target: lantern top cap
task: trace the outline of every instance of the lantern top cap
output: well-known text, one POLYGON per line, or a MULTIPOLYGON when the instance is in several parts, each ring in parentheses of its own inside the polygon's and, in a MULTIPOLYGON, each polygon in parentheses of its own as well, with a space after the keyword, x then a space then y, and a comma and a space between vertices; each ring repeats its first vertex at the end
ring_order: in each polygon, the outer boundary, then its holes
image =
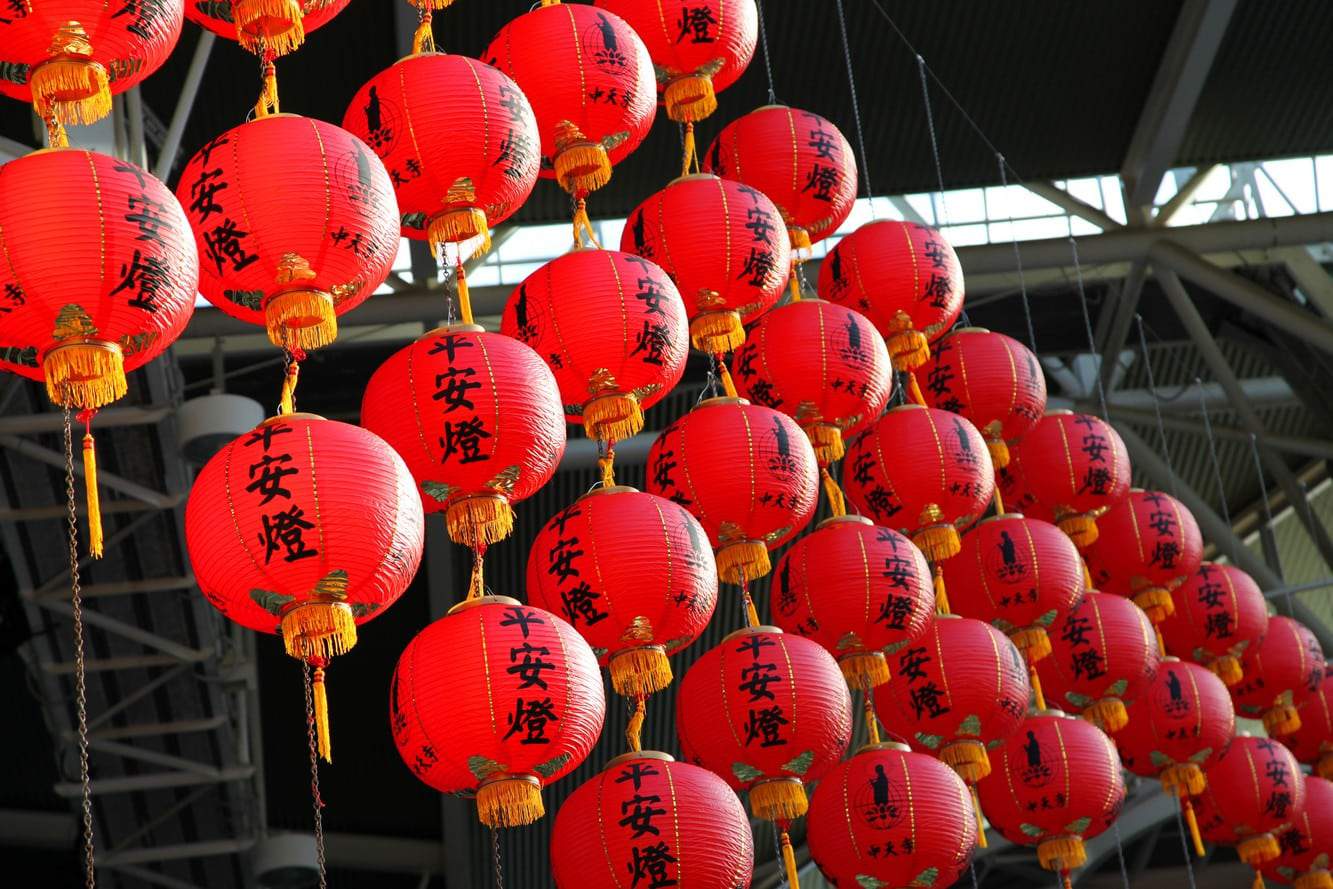
POLYGON ((978 522, 978 525, 1005 519, 1025 519, 1026 517, 1020 512, 1006 512, 996 515, 987 517, 978 522))
POLYGON ((1162 663, 1177 663, 1182 662, 1180 658, 1174 655, 1166 655, 1160 658, 1162 663))
POLYGON ((293 419, 310 420, 327 421, 327 418, 313 413, 305 412, 293 412, 291 413, 274 415, 263 420, 256 428, 262 428, 280 422, 293 419))
POLYGON ((728 396, 714 396, 699 402, 694 409, 695 410, 708 406, 716 406, 732 404, 746 406, 750 405, 750 401, 743 398, 728 396))
POLYGON ((927 410, 927 406, 913 403, 903 403, 892 408, 886 413, 891 413, 910 410, 927 410))
POLYGON ((863 516, 857 515, 843 515, 830 517, 823 520, 817 525, 816 530, 822 530, 828 527, 834 527, 842 525, 873 526, 873 522, 869 519, 863 516))
POLYGON ((946 620, 963 619, 962 615, 950 613, 942 613, 934 615, 935 620, 946 620))
POLYGON ((581 500, 596 496, 610 494, 636 493, 641 493, 638 489, 627 485, 614 485, 605 487, 598 487, 591 490, 577 498, 581 500))
POLYGON ((979 326, 966 326, 953 329, 946 336, 950 337, 962 333, 993 333, 990 329, 979 326))
POLYGON ((484 595, 474 598, 465 600, 454 605, 446 612, 446 616, 454 614, 475 607, 495 605, 520 606, 524 604, 514 597, 495 595, 484 595))
POLYGON ((1052 416, 1073 415, 1075 412, 1069 409, 1048 409, 1043 416, 1052 416))
POLYGON ((783 635, 784 631, 777 627, 769 625, 756 625, 742 628, 732 632, 723 638, 722 643, 730 642, 733 639, 753 635, 762 634, 783 635))
POLYGON ((1031 711, 1030 716, 1048 717, 1066 719, 1075 719, 1075 717, 1061 710, 1054 708, 1048 708, 1044 709, 1035 709, 1031 711))
POLYGON ((719 180, 721 177, 711 173, 701 172, 699 173, 692 173, 677 177, 669 182, 668 186, 683 182, 692 181, 698 181, 719 180))
POLYGON ((767 104, 754 109, 754 111, 779 110, 789 110, 790 106, 778 103, 774 103, 770 104, 767 104))
POLYGON ((855 755, 883 750, 889 750, 901 752, 911 752, 911 747, 907 744, 895 741, 883 741, 875 743, 868 743, 859 747, 855 752, 855 755))
POLYGON ((426 332, 420 339, 424 339, 438 334, 459 333, 482 333, 486 332, 485 327, 475 324, 455 323, 451 324, 442 325, 426 332))
POLYGON ((603 771, 608 771, 623 763, 645 759, 666 762, 676 762, 674 757, 664 752, 652 750, 642 750, 624 753, 617 756, 608 761, 604 767, 603 771))

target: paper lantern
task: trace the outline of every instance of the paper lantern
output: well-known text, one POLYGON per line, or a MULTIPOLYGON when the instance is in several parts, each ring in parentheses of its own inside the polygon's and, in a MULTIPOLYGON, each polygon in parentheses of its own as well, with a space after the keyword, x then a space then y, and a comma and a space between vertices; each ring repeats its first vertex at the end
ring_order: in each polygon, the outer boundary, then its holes
POLYGON ((1294 705, 1294 696, 1315 692, 1324 678, 1325 656, 1318 641, 1310 630, 1298 621, 1285 616, 1275 616, 1269 619, 1267 631, 1260 641, 1246 648, 1241 661, 1244 678, 1230 689, 1238 713, 1253 718, 1261 718, 1269 736, 1280 737, 1293 733, 1302 727, 1299 712, 1294 705))
POLYGON ((732 368, 740 394, 753 402, 774 408, 794 417, 810 439, 821 467, 842 458, 845 439, 868 427, 883 412, 893 388, 892 366, 882 341, 869 321, 858 313, 817 299, 803 299, 765 313, 755 324, 744 345, 735 351, 732 368))
POLYGON ((1160 492, 1132 488, 1124 498, 1110 507, 1098 521, 1098 538, 1087 550, 1087 562, 1094 585, 1102 591, 1130 597, 1147 613, 1154 624, 1161 624, 1174 610, 1172 591, 1197 570, 1202 558, 1203 540, 1192 514, 1175 498, 1160 492))
POLYGON ((437 329, 392 355, 370 378, 362 402, 362 425, 382 436, 402 455, 418 485, 426 512, 445 511, 450 537, 457 542, 477 549, 504 539, 512 529, 514 504, 532 495, 551 478, 564 452, 565 432, 557 385, 548 367, 534 351, 514 339, 471 325, 454 325, 437 329))
POLYGON ((411 54, 371 79, 352 100, 343 119, 343 127, 369 145, 385 165, 397 199, 404 236, 437 244, 460 243, 460 251, 479 252, 489 244, 489 231, 517 211, 531 193, 538 176, 540 137, 531 107, 515 83, 497 69, 465 56, 436 53, 411 54))
POLYGON ((653 750, 617 756, 599 773, 575 790, 557 813, 551 839, 551 863, 556 886, 562 889, 625 889, 631 887, 686 885, 700 889, 749 889, 754 866, 751 827, 739 800, 725 782, 709 771, 653 750))
POLYGON ((1053 710, 1028 716, 1019 727, 1013 739, 999 751, 997 768, 977 786, 981 801, 992 826, 1014 844, 1036 847, 1041 867, 1058 872, 1067 887, 1071 870, 1086 862, 1085 842, 1106 830, 1118 816, 1125 798, 1125 788, 1115 747, 1102 731, 1090 724, 1053 710))
POLYGON ((1333 848, 1333 782, 1312 775, 1303 777, 1305 789, 1305 806, 1299 815, 1293 819, 1290 828, 1278 835, 1280 850, 1278 858, 1263 867, 1264 874, 1290 884, 1296 889, 1330 889, 1333 885, 1329 861, 1333 848))
POLYGON ((681 380, 689 350, 685 307, 673 283, 657 265, 632 254, 606 250, 576 250, 555 259, 530 274, 511 295, 501 319, 501 332, 524 342, 544 358, 554 374, 568 421, 583 424, 589 437, 608 442, 624 440, 643 430, 643 410, 658 402, 681 380))
POLYGON ((673 675, 667 657, 692 643, 707 625, 717 601, 717 575, 712 552, 699 522, 680 505, 656 496, 619 486, 595 489, 553 517, 536 536, 527 563, 527 591, 532 603, 562 616, 588 641, 602 664, 609 665, 613 686, 619 695, 640 696, 659 691, 670 683, 673 675))
POLYGON ((771 198, 780 210, 794 250, 804 250, 836 231, 850 214, 857 194, 857 174, 854 153, 839 129, 818 114, 781 105, 767 105, 734 120, 720 131, 706 154, 704 171, 753 187, 771 198))
POLYGON ((945 411, 908 404, 891 409, 849 447, 844 482, 849 500, 877 523, 907 532, 933 563, 954 556, 960 549, 959 529, 970 527, 984 513, 994 494, 994 473, 990 456, 980 433, 965 419, 945 411))
POLYGON ((1027 517, 1051 523, 1055 522, 1055 514, 1037 502, 1024 483, 1016 461, 1012 460, 1004 467, 996 467, 996 490, 1000 497, 1004 509, 1011 513, 1021 514, 1027 517))
POLYGON ((647 486, 650 492, 677 502, 698 518, 716 550, 719 577, 733 584, 763 578, 771 568, 768 553, 803 529, 814 513, 818 494, 818 474, 813 450, 795 422, 784 414, 740 399, 710 397, 665 429, 652 445, 647 460, 647 486))
POLYGON ((1113 733, 1123 730, 1129 719, 1124 702, 1137 700, 1150 686, 1159 666, 1160 654, 1150 621, 1139 608, 1124 598, 1090 590, 1053 626, 1051 636, 1052 654, 1036 665, 1041 683, 1060 704, 1092 722, 1105 731, 1113 733))
POLYGON ((825 776, 811 799, 807 822, 807 837, 813 860, 835 886, 951 886, 965 870, 977 837, 968 788, 948 768, 931 757, 911 751, 906 745, 890 742, 864 747, 825 776))
POLYGON ((569 625, 552 614, 503 596, 479 596, 460 603, 415 636, 399 658, 390 689, 390 721, 399 756, 418 779, 442 793, 476 795, 479 819, 491 828, 520 826, 544 817, 541 788, 576 769, 594 748, 605 717, 605 697, 595 657, 585 641, 569 625))
POLYGON ((649 52, 633 29, 615 13, 581 4, 562 4, 557 0, 542 0, 542 6, 507 22, 480 57, 513 79, 530 100, 539 127, 543 177, 553 177, 577 199, 603 186, 610 179, 612 166, 630 154, 643 140, 650 128, 656 111, 654 74, 649 52))
POLYGON ((781 231, 781 218, 774 203, 754 188, 708 175, 691 175, 676 180, 638 206, 629 216, 621 238, 621 248, 659 264, 674 281, 686 303, 694 347, 715 356, 736 349, 745 339, 744 323, 750 323, 779 299, 791 268, 791 250, 781 231))
POLYGON ((165 61, 178 40, 182 25, 185 0, 143 0, 115 5, 101 0, 64 0, 58 3, 9 0, 0 11, 0 94, 32 104, 39 118, 65 124, 92 123, 110 114, 113 94, 121 94, 154 73, 165 61))
POLYGON ((350 0, 185 0, 185 17, 223 37, 236 41, 247 50, 257 54, 269 52, 276 56, 285 55, 301 45, 306 35, 327 23, 347 6, 350 0))
POLYGON ((283 348, 309 350, 331 343, 337 334, 337 316, 362 303, 386 279, 399 248, 398 213, 390 181, 382 163, 362 141, 339 127, 314 119, 284 114, 255 118, 209 141, 186 165, 176 191, 195 234, 201 262, 200 292, 217 308, 237 319, 266 327, 271 342, 283 348))
POLYGON ((357 626, 382 613, 410 585, 423 553, 424 517, 406 465, 386 443, 365 429, 307 414, 289 414, 268 419, 218 452, 201 470, 192 487, 185 515, 187 546, 194 575, 205 598, 228 619, 258 632, 281 634, 287 653, 314 667, 315 705, 322 755, 331 758, 322 680, 330 659, 351 649, 357 642, 357 626))
POLYGON ((1053 513, 1060 528, 1070 535, 1080 550, 1090 546, 1097 538, 1097 518, 1125 497, 1129 489, 1130 465, 1123 441, 1111 426, 1097 417, 1065 411, 1055 411, 1047 414, 1019 443, 1011 453, 1023 486, 1041 507, 1053 513))
POLYGON ((925 384, 921 387, 926 403, 930 406, 957 413, 966 418, 983 433, 997 469, 1009 463, 1008 442, 1017 440, 1036 425, 1046 411, 1046 383, 1035 354, 1025 346, 1010 337, 981 328, 954 329, 938 341, 933 354, 922 368, 925 384))
POLYGON ((1247 573, 1230 564, 1202 562, 1196 571, 1172 592, 1173 614, 1158 626, 1167 650, 1180 656, 1190 658, 1214 671, 1229 685, 1237 685, 1243 677, 1240 658, 1246 648, 1258 642, 1267 631, 1269 618, 1266 601, 1257 584, 1247 573))
POLYGON ((884 722, 921 747, 930 750, 971 785, 991 771, 987 750, 1004 744, 1023 719, 1030 694, 1026 668, 1016 648, 1002 633, 981 621, 940 614, 920 639, 889 656, 892 679, 874 690, 874 699, 884 722))
POLYGON ((775 623, 786 631, 814 639, 835 656, 850 685, 863 689, 889 681, 889 669, 884 652, 897 650, 923 637, 936 608, 929 567, 921 553, 905 536, 855 515, 827 519, 812 533, 802 537, 782 556, 776 571, 770 608, 775 623))
POLYGON ((1292 751, 1299 761, 1312 766, 1315 774, 1333 781, 1333 671, 1326 667, 1325 674, 1317 689, 1312 692, 1303 692, 1295 698, 1301 722, 1301 728, 1281 739, 1292 751))
POLYGON ((1207 787, 1203 793, 1209 811, 1220 813, 1237 840, 1237 853, 1243 862, 1256 870, 1280 856, 1280 847, 1276 835, 1299 817, 1305 806, 1305 783, 1299 766, 1289 750, 1274 740, 1241 735, 1234 738, 1207 769, 1207 787))
POLYGON ((856 309, 868 317, 885 338, 890 353, 898 370, 911 370, 922 366, 930 356, 929 345, 952 326, 962 310, 964 287, 961 267, 952 247, 938 230, 921 224, 884 220, 865 224, 840 240, 829 252, 820 266, 818 292, 830 301, 856 309))
POLYGON ((758 818, 782 823, 804 815, 808 804, 802 783, 817 781, 843 757, 852 733, 851 701, 841 673, 832 657, 816 642, 761 625, 737 630, 704 654, 686 671, 677 700, 677 728, 682 752, 689 761, 715 772, 735 789, 748 791, 751 811, 758 818))

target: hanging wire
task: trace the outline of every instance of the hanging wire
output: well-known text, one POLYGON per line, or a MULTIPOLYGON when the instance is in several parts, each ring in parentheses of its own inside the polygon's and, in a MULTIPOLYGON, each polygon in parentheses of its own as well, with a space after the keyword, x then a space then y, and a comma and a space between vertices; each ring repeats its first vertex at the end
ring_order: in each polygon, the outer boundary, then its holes
POLYGON ((1216 444, 1206 400, 1206 395, 1201 378, 1196 377, 1195 382, 1199 395, 1199 402, 1208 443, 1211 462, 1222 514, 1228 528, 1232 525, 1216 444))
POLYGON ((973 889, 980 889, 979 882, 975 865, 975 854, 969 856, 968 862, 971 875, 973 889))
POLYGON ((873 188, 872 188, 858 96, 850 47, 843 0, 835 0, 849 84, 850 96, 861 162, 861 176, 870 210, 872 221, 876 219, 873 188))
POLYGON ((311 780, 311 792, 313 819, 313 826, 318 874, 318 889, 327 889, 327 881, 322 814, 323 802, 319 786, 319 757, 314 708, 311 669, 309 663, 302 661, 311 780))
POLYGON ((773 105, 778 103, 774 85, 774 80, 763 7, 763 0, 758 0, 757 5, 759 34, 768 87, 768 104, 773 105))
POLYGON ((1163 420, 1160 401, 1157 390, 1141 314, 1135 315, 1142 358, 1146 372, 1148 385, 1154 409, 1159 440, 1163 456, 1167 465, 1172 496, 1179 499, 1178 481, 1171 456, 1163 420))
MULTIPOLYGON (((1013 214, 1012 202, 1006 202, 1010 205, 1008 219, 1010 226, 1010 232, 1023 309, 1028 335, 1029 346, 1035 355, 1037 351, 1035 333, 1028 292, 1026 288, 1025 277, 1013 214)), ((996 156, 1001 188, 1007 191, 1008 183, 1006 172, 1007 163, 1003 154, 996 151, 996 156)))
MULTIPOLYGON (((1261 489, 1262 504, 1265 517, 1265 530, 1271 535, 1273 531, 1273 516, 1271 510, 1270 498, 1260 458, 1257 441, 1257 436, 1253 433, 1249 434, 1249 445, 1256 472, 1261 489)), ((1285 581, 1280 555, 1274 539, 1272 553, 1275 563, 1271 567, 1281 580, 1285 581)), ((1289 589, 1284 596, 1289 612, 1293 606, 1289 589)))
POLYGON ((1123 846, 1121 834, 1118 823, 1119 819, 1118 817, 1112 821, 1112 825, 1115 839, 1120 872, 1124 889, 1130 889, 1130 884, 1123 846))
MULTIPOLYGON (((1081 309, 1090 355, 1094 356, 1098 354, 1095 343, 1081 267, 1076 240, 1071 234, 1068 239, 1075 271, 1081 309)), ((1102 375, 1099 368, 1094 368, 1094 373, 1102 420, 1109 422, 1109 416, 1105 391, 1102 381, 1102 375)))
POLYGON ((936 214, 936 220, 940 227, 948 225, 948 218, 944 190, 944 183, 941 160, 934 121, 934 116, 929 91, 927 76, 927 67, 924 59, 920 54, 916 54, 917 63, 930 142, 939 191, 939 204, 936 214))
POLYGON ((1197 889, 1191 854, 1187 837, 1187 831, 1184 824, 1181 806, 1177 805, 1175 809, 1175 813, 1186 869, 1190 889, 1197 889))
POLYGON ((504 884, 499 835, 499 830, 493 827, 491 830, 491 840, 494 875, 496 889, 504 889, 504 884))
POLYGON ((67 405, 63 411, 63 427, 71 590, 71 614, 73 622, 75 669, 74 673, 81 798, 81 811, 86 889, 95 889, 96 883, 93 822, 89 765, 89 747, 86 696, 86 671, 84 629, 78 549, 78 525, 73 462, 71 409, 67 405))

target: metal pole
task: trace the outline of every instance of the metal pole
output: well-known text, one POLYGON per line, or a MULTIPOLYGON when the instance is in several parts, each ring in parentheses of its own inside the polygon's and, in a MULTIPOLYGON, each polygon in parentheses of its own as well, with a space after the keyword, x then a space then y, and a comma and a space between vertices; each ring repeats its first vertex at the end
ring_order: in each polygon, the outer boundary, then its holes
POLYGON ((216 37, 212 31, 202 30, 180 91, 180 95, 167 130, 154 172, 157 178, 165 181, 171 171, 185 128, 194 105, 205 68, 216 37))

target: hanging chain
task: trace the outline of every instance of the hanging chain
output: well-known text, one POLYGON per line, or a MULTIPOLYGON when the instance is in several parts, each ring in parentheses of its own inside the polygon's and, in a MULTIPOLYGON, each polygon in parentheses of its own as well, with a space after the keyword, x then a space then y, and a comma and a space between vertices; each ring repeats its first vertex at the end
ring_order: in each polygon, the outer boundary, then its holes
MULTIPOLYGON (((1072 234, 1068 238, 1075 270, 1077 287, 1090 356, 1098 355, 1095 343, 1088 304, 1076 241, 1072 234)), ((1109 415, 1104 387, 1100 367, 1094 367, 1094 373, 1102 420, 1109 422, 1109 415)))
POLYGON ((1171 492, 1174 497, 1179 497, 1177 478, 1170 452, 1164 424, 1159 395, 1156 387, 1152 364, 1147 344, 1144 324, 1141 314, 1135 313, 1142 358, 1144 362, 1149 391, 1152 398, 1161 449, 1168 469, 1171 492))
POLYGON ((491 840, 494 874, 496 889, 504 889, 504 883, 500 847, 499 830, 493 827, 491 830, 491 840))
MULTIPOLYGON (((1025 320, 1028 334, 1029 346, 1035 355, 1037 348, 1033 321, 1028 292, 1026 288, 1025 277, 1013 214, 1012 203, 1008 199, 1006 194, 1006 202, 1009 207, 1009 214, 1008 219, 1010 226, 1011 239, 1025 320)), ((1007 164, 1004 155, 997 151, 995 155, 999 172, 1001 188, 1007 193, 1008 181, 1006 172, 1007 164)))
POLYGON ((78 548, 78 523, 74 474, 71 415, 71 407, 65 406, 63 412, 63 429, 69 553, 71 589, 71 612, 73 624, 75 667, 74 673, 81 794, 81 808, 85 865, 85 886, 89 889, 96 887, 93 821, 89 767, 89 748, 87 718, 85 645, 78 548))
POLYGON ((1227 502, 1226 493, 1221 472, 1214 434, 1206 401, 1206 396, 1201 378, 1196 377, 1195 382, 1198 389, 1201 412, 1209 447, 1209 451, 1222 514, 1228 528, 1232 528, 1232 523, 1227 502))
POLYGON ((758 16, 758 22, 759 34, 768 87, 768 104, 773 105, 778 103, 774 85, 774 80, 763 7, 763 0, 757 0, 756 5, 758 16))
MULTIPOLYGON (((1257 442, 1257 436, 1253 433, 1249 434, 1249 445, 1256 472, 1261 489, 1262 501, 1265 518, 1265 528, 1271 536, 1273 527, 1273 518, 1267 485, 1260 458, 1257 442)), ((1286 582, 1282 568, 1280 554, 1276 545, 1276 540, 1273 540, 1273 556, 1276 564, 1270 566, 1282 581, 1286 582)), ((1285 597, 1289 611, 1292 607, 1291 592, 1287 590, 1285 597)))
POLYGON ((1179 832, 1189 885, 1189 889, 1197 889, 1196 885, 1191 853, 1187 837, 1187 831, 1183 821, 1181 806, 1178 805, 1174 807, 1179 832))
POLYGON ((942 227, 948 225, 948 217, 944 191, 944 180, 932 105, 928 85, 925 59, 918 53, 916 58, 928 131, 939 191, 939 203, 936 215, 937 226, 942 227))
POLYGON ((319 878, 318 883, 320 889, 327 889, 327 881, 322 814, 323 802, 319 786, 319 757, 315 723, 311 669, 308 663, 302 661, 306 716, 311 778, 311 791, 315 847, 319 878))
POLYGON ((872 220, 876 218, 874 199, 874 193, 872 188, 858 96, 849 41, 843 0, 836 0, 836 7, 849 84, 850 96, 861 162, 861 174, 872 220))

